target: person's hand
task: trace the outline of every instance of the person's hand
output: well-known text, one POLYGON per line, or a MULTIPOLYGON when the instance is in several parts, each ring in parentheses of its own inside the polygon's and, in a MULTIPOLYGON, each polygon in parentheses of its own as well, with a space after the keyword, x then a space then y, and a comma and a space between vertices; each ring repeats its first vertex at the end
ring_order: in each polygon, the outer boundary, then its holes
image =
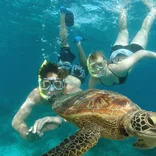
POLYGON ((28 139, 28 140, 32 141, 36 140, 44 135, 44 132, 43 134, 42 129, 46 123, 49 123, 50 119, 49 121, 49 117, 44 117, 46 118, 42 118, 35 121, 34 125, 30 128, 26 134, 28 139))
POLYGON ((44 132, 46 131, 53 130, 57 128, 61 125, 62 121, 62 118, 58 116, 54 117, 49 116, 47 117, 46 117, 36 120, 32 128, 34 130, 32 130, 33 132, 38 134, 40 137, 43 136, 44 132))
POLYGON ((33 141, 38 139, 44 134, 39 132, 34 130, 33 127, 31 127, 26 134, 27 138, 29 141, 33 141))
POLYGON ((74 42, 77 43, 79 43, 84 40, 81 36, 75 36, 74 38, 74 42))
POLYGON ((44 132, 51 130, 53 130, 61 126, 62 121, 67 122, 66 120, 61 118, 61 117, 58 116, 54 117, 48 117, 50 116, 46 117, 36 120, 34 124, 28 131, 26 135, 27 135, 28 140, 33 141, 33 140, 37 140, 38 139, 44 135, 44 132))

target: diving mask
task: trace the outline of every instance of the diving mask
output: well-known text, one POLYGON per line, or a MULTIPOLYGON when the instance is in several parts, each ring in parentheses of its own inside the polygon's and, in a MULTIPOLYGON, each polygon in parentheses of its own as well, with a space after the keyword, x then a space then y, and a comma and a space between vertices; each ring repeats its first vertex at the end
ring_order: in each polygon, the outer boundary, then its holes
POLYGON ((88 67, 90 72, 94 72, 104 69, 105 65, 105 62, 103 61, 96 61, 98 62, 94 62, 90 64, 89 65, 88 67))
POLYGON ((89 64, 90 63, 87 64, 90 75, 97 78, 104 76, 106 71, 105 72, 106 64, 107 64, 106 61, 102 60, 101 61, 97 61, 89 64))
POLYGON ((48 90, 52 91, 57 90, 59 91, 63 89, 64 87, 64 80, 60 78, 50 79, 52 78, 44 78, 42 81, 41 85, 41 89, 44 90, 48 90))

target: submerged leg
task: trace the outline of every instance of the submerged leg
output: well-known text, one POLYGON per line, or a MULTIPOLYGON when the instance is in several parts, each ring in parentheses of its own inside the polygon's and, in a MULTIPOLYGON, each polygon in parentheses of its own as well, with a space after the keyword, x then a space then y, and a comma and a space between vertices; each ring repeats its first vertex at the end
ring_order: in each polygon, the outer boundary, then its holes
MULTIPOLYGON (((71 51, 69 47, 69 44, 67 38, 67 16, 68 18, 69 16, 69 12, 66 8, 62 6, 60 10, 60 30, 59 34, 60 40, 60 53, 58 57, 59 64, 58 62, 58 64, 60 67, 69 71, 69 75, 70 73, 70 69, 71 71, 72 64, 71 64, 75 58, 75 56, 71 51), (68 12, 68 16, 67 15, 68 12)), ((68 20, 68 26, 69 24, 69 18, 68 20)))
POLYGON ((138 32, 132 41, 131 44, 137 44, 141 46, 145 49, 148 41, 148 35, 154 21, 156 14, 156 8, 152 8, 150 12, 148 14, 144 20, 140 30, 138 32))
POLYGON ((123 8, 120 13, 119 20, 119 31, 117 39, 114 45, 114 46, 117 45, 124 45, 122 46, 128 45, 129 33, 128 35, 127 24, 127 10, 123 8))
POLYGON ((100 137, 100 128, 98 126, 94 126, 93 124, 93 126, 89 128, 84 127, 80 130, 77 132, 72 136, 67 139, 66 139, 61 143, 57 146, 51 150, 41 156, 80 156, 82 155, 90 149, 95 145, 96 145, 100 137))
POLYGON ((67 38, 67 31, 65 21, 65 13, 60 11, 60 30, 59 34, 61 43, 60 42, 60 47, 69 47, 68 41, 67 38))
POLYGON ((155 0, 142 0, 143 3, 150 9, 155 6, 156 6, 156 4, 155 0))

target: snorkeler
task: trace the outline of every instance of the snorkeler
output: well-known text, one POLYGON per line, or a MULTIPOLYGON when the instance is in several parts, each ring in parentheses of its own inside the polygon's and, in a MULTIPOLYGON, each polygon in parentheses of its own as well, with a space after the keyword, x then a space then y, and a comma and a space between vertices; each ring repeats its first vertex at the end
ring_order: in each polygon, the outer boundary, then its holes
POLYGON ((79 59, 80 65, 76 64, 73 64, 74 58, 75 60, 75 55, 71 52, 67 38, 67 27, 70 27, 74 25, 74 16, 72 12, 68 10, 64 7, 62 6, 60 9, 60 34, 59 32, 60 40, 60 53, 58 59, 58 66, 64 69, 68 70, 69 75, 75 76, 73 78, 73 82, 75 82, 80 85, 84 82, 85 78, 86 77, 88 73, 87 64, 86 65, 87 60, 86 56, 83 50, 81 44, 81 40, 82 42, 83 38, 79 36, 74 37, 74 40, 76 44, 78 52, 79 59), (75 81, 76 79, 74 78, 77 78, 77 81, 75 81))
POLYGON ((91 76, 89 80, 89 88, 93 88, 98 84, 102 84, 105 86, 109 86, 118 85, 124 83, 127 79, 130 71, 138 62, 144 58, 156 59, 156 53, 155 53, 151 51, 144 50, 148 41, 148 34, 151 28, 153 23, 156 16, 156 8, 152 7, 146 18, 144 20, 141 28, 136 35, 130 44, 128 44, 129 36, 128 37, 127 22, 127 10, 123 8, 123 9, 120 10, 119 23, 119 33, 116 41, 111 51, 110 60, 107 60, 106 58, 101 51, 97 51, 90 54, 87 60, 87 64, 89 72, 91 76))
MULTIPOLYGON (((31 91, 30 93, 14 117, 12 121, 12 127, 18 132, 21 137, 27 140, 32 141, 39 139, 46 131, 53 130, 57 128, 61 125, 64 120, 61 117, 57 116, 53 117, 51 116, 47 116, 39 119, 35 121, 33 125, 29 128, 27 123, 26 122, 27 118, 28 119, 35 108, 41 107, 41 109, 44 107, 49 107, 49 112, 51 112, 51 103, 55 102, 55 100, 62 96, 62 95, 74 93, 80 91, 81 91, 81 89, 75 86, 69 85, 71 84, 66 83, 66 79, 68 79, 68 74, 66 70, 62 69, 61 69, 55 64, 51 63, 47 61, 44 61, 39 71, 38 76, 38 80, 39 86, 31 91)), ((44 115, 44 111, 40 113, 44 115)))

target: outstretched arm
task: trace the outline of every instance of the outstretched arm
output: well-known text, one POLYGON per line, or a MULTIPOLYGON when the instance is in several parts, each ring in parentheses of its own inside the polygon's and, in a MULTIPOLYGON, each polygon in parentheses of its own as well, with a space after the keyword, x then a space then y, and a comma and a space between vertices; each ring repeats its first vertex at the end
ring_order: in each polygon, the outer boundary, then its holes
POLYGON ((85 53, 82 47, 81 42, 83 39, 83 38, 79 36, 75 36, 77 37, 74 37, 74 41, 75 41, 77 47, 79 60, 80 64, 85 70, 86 73, 88 73, 87 62, 87 58, 85 53))
POLYGON ((26 100, 20 108, 14 117, 12 121, 12 126, 20 135, 22 137, 25 139, 29 140, 27 133, 29 128, 28 127, 26 123, 25 122, 25 121, 28 117, 32 111, 33 107, 34 107, 35 103, 33 99, 33 95, 35 94, 35 90, 33 91, 32 91, 29 95, 26 100))
POLYGON ((44 132, 58 128, 62 123, 63 119, 60 117, 59 116, 53 117, 50 116, 44 117, 35 121, 35 122, 31 128, 28 128, 28 127, 25 121, 30 115, 34 106, 36 106, 42 102, 45 103, 41 99, 38 89, 34 89, 29 95, 26 100, 20 108, 19 110, 14 117, 12 121, 12 126, 20 135, 23 138, 30 141, 33 141, 37 139, 42 136, 44 132))
POLYGON ((109 68, 112 70, 110 71, 112 71, 119 76, 125 76, 130 69, 138 63, 141 59, 146 58, 152 59, 156 59, 156 53, 151 51, 143 50, 139 50, 141 51, 138 51, 132 55, 127 58, 116 64, 111 64, 109 68))
POLYGON ((84 68, 86 72, 88 71, 87 67, 87 63, 85 62, 87 62, 87 58, 83 49, 81 45, 81 43, 79 43, 78 45, 77 43, 78 54, 80 63, 84 68))

